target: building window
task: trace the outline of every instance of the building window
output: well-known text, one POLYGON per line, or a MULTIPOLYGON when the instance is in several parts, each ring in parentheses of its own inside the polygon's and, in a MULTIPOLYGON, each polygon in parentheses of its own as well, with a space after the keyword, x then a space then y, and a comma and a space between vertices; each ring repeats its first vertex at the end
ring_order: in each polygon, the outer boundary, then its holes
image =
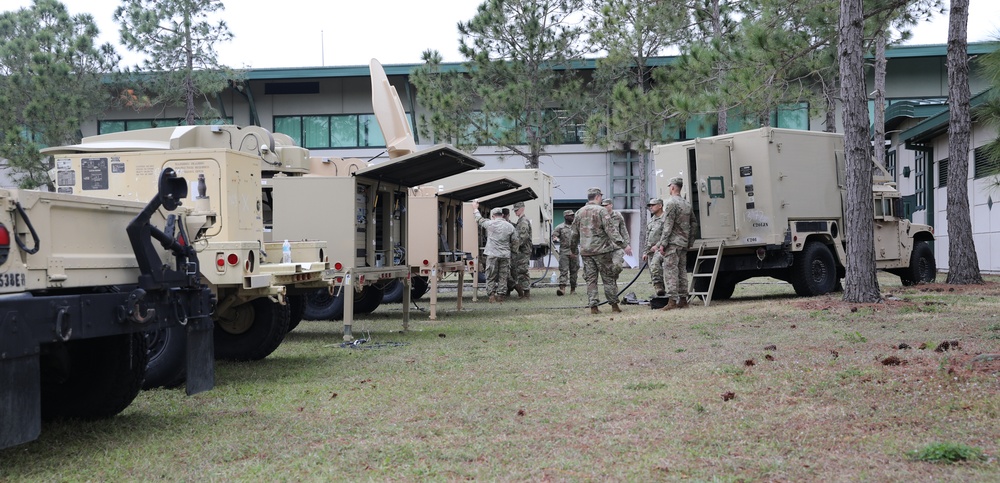
POLYGON ((915 151, 915 168, 914 172, 915 192, 915 209, 917 211, 926 209, 927 191, 928 185, 926 173, 926 169, 927 161, 930 156, 928 151, 915 151))
POLYGON ((897 154, 895 150, 891 150, 886 153, 886 169, 894 182, 897 180, 896 169, 896 162, 897 164, 896 156, 897 154))
POLYGON ((948 178, 949 170, 948 172, 949 162, 948 158, 938 161, 938 187, 942 188, 947 186, 948 178))
MULTIPOLYGON (((184 125, 184 119, 180 118, 166 118, 164 119, 143 119, 121 120, 107 120, 98 122, 98 134, 105 134, 143 129, 162 127, 171 127, 184 125)), ((196 125, 208 125, 233 124, 233 119, 230 117, 223 119, 196 119, 196 125)))
POLYGON ((981 146, 974 149, 974 178, 978 179, 993 175, 1000 174, 1000 160, 990 157, 985 146, 981 146))
MULTIPOLYGON (((385 147, 386 142, 374 114, 342 114, 340 115, 280 116, 274 116, 274 132, 285 134, 291 137, 298 145, 308 149, 325 149, 348 148, 385 147)), ((407 114, 407 119, 412 129, 414 122, 411 114, 407 114)))

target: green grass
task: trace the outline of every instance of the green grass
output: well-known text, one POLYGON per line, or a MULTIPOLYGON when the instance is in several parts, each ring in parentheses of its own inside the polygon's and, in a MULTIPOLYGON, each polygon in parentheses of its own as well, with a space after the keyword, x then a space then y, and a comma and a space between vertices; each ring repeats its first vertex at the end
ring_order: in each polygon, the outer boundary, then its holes
MULTIPOLYGON (((926 293, 883 276, 882 290, 910 300, 923 296, 948 305, 936 312, 903 311, 918 301, 854 311, 834 296, 798 299, 787 284, 770 281, 739 284, 732 300, 663 313, 644 306, 624 306, 624 314, 588 314, 583 293, 556 298, 553 287, 533 288, 530 302, 511 301, 500 305, 466 299, 464 312, 456 312, 454 292, 442 291, 436 321, 417 311, 404 334, 399 305, 389 305, 354 321, 354 334, 372 336, 368 349, 343 349, 339 322, 303 322, 268 359, 251 363, 217 363, 216 389, 189 398, 180 390, 146 390, 122 415, 105 421, 45 423, 39 440, 0 452, 0 481, 260 480, 355 481, 481 480, 638 481, 690 479, 696 481, 892 481, 909 480, 994 481, 1000 479, 996 456, 1000 447, 998 365, 969 363, 975 354, 1000 352, 1000 341, 994 338, 996 287, 984 286, 974 293, 926 293), (910 455, 939 440, 979 449, 983 456, 958 465, 935 465, 910 455), (961 340, 961 349, 940 353, 916 348, 924 341, 961 340), (892 354, 905 363, 887 367, 880 362, 892 354), (913 349, 895 349, 903 341, 913 349)), ((643 298, 652 290, 642 277, 630 290, 643 298)), ((621 279, 626 283, 636 272, 626 270, 621 279)))
POLYGON ((984 459, 983 450, 960 443, 949 443, 933 443, 910 453, 910 457, 915 460, 936 463, 944 463, 948 464, 965 461, 975 461, 984 459))

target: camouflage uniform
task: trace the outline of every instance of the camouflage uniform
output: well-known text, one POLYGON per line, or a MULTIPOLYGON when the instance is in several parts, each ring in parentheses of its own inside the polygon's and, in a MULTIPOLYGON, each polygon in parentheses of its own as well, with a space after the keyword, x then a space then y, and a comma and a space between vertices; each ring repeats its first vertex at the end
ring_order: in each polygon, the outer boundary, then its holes
POLYGON ((692 214, 692 208, 688 201, 678 195, 665 199, 662 232, 658 245, 664 249, 663 260, 664 267, 663 275, 667 296, 681 296, 685 298, 688 294, 688 285, 686 267, 687 257, 686 255, 696 229, 696 221, 692 214))
MULTIPOLYGON (((625 246, 630 245, 630 237, 628 233, 623 215, 617 211, 612 211, 611 214, 613 229, 617 230, 621 238, 624 240, 625 246)), ((619 248, 613 252, 613 266, 616 271, 616 278, 622 272, 624 265, 624 257, 625 253, 623 248, 619 248)))
POLYGON ((483 253, 487 256, 486 268, 487 283, 486 287, 487 295, 507 295, 507 281, 510 270, 510 258, 512 249, 517 250, 518 242, 512 225, 502 218, 490 219, 483 218, 477 210, 475 216, 478 225, 486 230, 487 240, 483 253))
POLYGON ((558 240, 560 245, 559 258, 559 271, 560 269, 559 284, 562 287, 569 285, 573 291, 577 285, 579 269, 580 270, 579 247, 573 244, 572 237, 572 229, 571 225, 564 222, 557 226, 554 230, 553 234, 558 240))
POLYGON ((521 216, 514 225, 515 234, 518 239, 518 248, 511 251, 511 269, 508 281, 508 290, 513 290, 515 286, 523 291, 530 289, 530 278, 529 274, 530 258, 532 251, 532 232, 530 222, 527 216, 521 216))
POLYGON ((573 244, 579 243, 583 261, 584 278, 587 283, 588 306, 594 308, 599 304, 597 282, 599 275, 602 280, 607 301, 617 307, 618 302, 617 277, 618 272, 613 268, 613 252, 618 249, 623 249, 626 245, 617 230, 613 228, 613 223, 610 213, 594 201, 590 201, 584 207, 577 211, 572 227, 573 235, 573 244))
POLYGON ((653 247, 657 244, 661 237, 664 223, 664 214, 661 210, 660 216, 650 216, 646 229, 646 242, 643 249, 643 254, 647 255, 647 263, 649 267, 651 275, 651 281, 654 287, 663 287, 664 283, 663 262, 663 256, 659 250, 653 250, 653 247))

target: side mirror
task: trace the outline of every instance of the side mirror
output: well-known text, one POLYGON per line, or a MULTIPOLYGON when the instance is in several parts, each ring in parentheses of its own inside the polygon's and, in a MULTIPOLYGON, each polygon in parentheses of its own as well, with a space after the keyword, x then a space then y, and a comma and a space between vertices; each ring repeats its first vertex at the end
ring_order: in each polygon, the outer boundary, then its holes
POLYGON ((161 204, 167 211, 173 211, 182 204, 182 200, 186 198, 188 193, 188 186, 185 178, 179 178, 174 170, 168 167, 161 174, 158 184, 158 197, 161 204))

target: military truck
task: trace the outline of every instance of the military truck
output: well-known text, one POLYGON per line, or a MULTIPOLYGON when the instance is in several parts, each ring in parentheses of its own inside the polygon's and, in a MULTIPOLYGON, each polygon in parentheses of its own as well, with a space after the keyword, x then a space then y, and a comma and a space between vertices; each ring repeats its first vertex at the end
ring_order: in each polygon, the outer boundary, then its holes
MULTIPOLYGON (((307 295, 319 289, 332 291, 332 278, 324 241, 288 238, 290 261, 284 261, 284 239, 267 241, 263 219, 267 200, 263 179, 265 170, 304 173, 308 171, 307 151, 294 145, 288 137, 256 127, 218 126, 176 126, 88 136, 80 144, 43 149, 43 153, 55 156, 55 166, 52 175, 57 191, 112 199, 131 200, 147 197, 149 180, 165 167, 173 168, 190 186, 190 200, 207 219, 204 228, 192 234, 190 242, 206 261, 201 274, 219 301, 214 314, 216 356, 222 359, 253 360, 264 358, 277 348, 290 328, 301 319, 307 295)), ((152 357, 152 364, 167 364, 177 376, 178 339, 164 336, 153 345, 176 357, 152 357)), ((150 384, 174 385, 179 382, 176 377, 152 378, 150 384)))
MULTIPOLYGON (((481 182, 500 177, 508 178, 520 184, 522 189, 530 189, 534 196, 526 200, 508 201, 518 197, 514 194, 504 199, 512 204, 517 201, 525 201, 525 214, 531 222, 533 248, 531 258, 536 260, 547 255, 550 250, 553 214, 553 180, 552 176, 539 169, 483 169, 464 173, 438 181, 437 184, 449 189, 458 186, 462 186, 477 182, 481 182)), ((508 207, 510 204, 498 204, 494 203, 491 207, 508 207)), ((511 213, 512 221, 518 221, 511 213)))
POLYGON ((137 396, 146 371, 147 348, 143 332, 176 327, 186 339, 187 394, 194 394, 214 387, 211 310, 214 301, 210 290, 200 282, 199 262, 188 235, 198 228, 190 224, 184 209, 165 216, 165 212, 176 210, 186 196, 187 184, 168 168, 159 179, 159 193, 148 203, 22 190, 0 190, 0 399, 0 449, 37 439, 43 419, 67 417, 90 419, 110 417, 124 410, 137 396))
MULTIPOLYGON (((684 181, 682 195, 689 201, 701 228, 687 257, 695 292, 706 300, 730 298, 737 283, 752 277, 768 276, 790 282, 797 294, 808 296, 833 292, 845 272, 845 160, 842 134, 767 128, 698 139, 653 147, 657 192, 663 199, 669 198, 668 179, 679 175, 684 181)), ((885 168, 874 164, 873 184, 876 267, 898 275, 904 284, 934 281, 936 274, 931 226, 911 223, 902 216, 900 194, 885 168)))
MULTIPOLYGON (((443 185, 418 187, 410 190, 409 205, 412 214, 409 228, 407 252, 413 275, 428 278, 430 291, 430 319, 436 319, 438 280, 450 274, 457 274, 457 310, 462 310, 465 274, 478 275, 479 255, 479 228, 475 221, 471 201, 519 188, 520 184, 507 178, 501 177, 446 190, 443 185)), ((472 278, 474 302, 477 298, 478 276, 472 278)))

